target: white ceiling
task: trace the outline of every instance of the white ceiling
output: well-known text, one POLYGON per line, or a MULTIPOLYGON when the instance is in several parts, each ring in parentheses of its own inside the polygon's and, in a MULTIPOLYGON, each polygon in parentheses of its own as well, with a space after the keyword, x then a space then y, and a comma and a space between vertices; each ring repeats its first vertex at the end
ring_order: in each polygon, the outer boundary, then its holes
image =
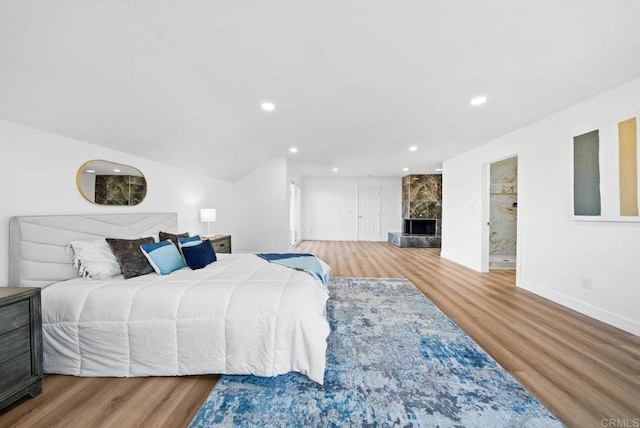
POLYGON ((233 180, 275 156, 289 156, 304 176, 402 176, 402 166, 413 172, 432 172, 443 160, 640 76, 640 1, 628 0, 545 0, 524 2, 510 0, 326 1, 97 0, 0 0, 0 118, 233 180), (483 107, 470 107, 469 99, 483 93, 490 99, 483 107), (272 100, 277 106, 272 114, 261 111, 260 102, 272 100), (296 155, 288 154, 290 145, 300 148, 296 155), (413 154, 406 149, 413 144, 420 148, 413 154))

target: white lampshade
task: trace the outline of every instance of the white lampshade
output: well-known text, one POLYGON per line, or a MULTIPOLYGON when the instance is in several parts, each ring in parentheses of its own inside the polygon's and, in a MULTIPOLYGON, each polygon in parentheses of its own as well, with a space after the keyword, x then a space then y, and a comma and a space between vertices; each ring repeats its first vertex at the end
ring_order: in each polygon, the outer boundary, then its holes
POLYGON ((201 209, 200 212, 200 216, 201 222, 215 222, 216 220, 216 209, 201 209))

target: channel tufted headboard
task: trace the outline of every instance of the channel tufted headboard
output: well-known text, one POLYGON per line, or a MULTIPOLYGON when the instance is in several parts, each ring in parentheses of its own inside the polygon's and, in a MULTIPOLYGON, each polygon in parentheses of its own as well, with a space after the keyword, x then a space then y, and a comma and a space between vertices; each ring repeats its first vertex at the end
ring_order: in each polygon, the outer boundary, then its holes
POLYGON ((69 242, 76 240, 94 240, 104 237, 127 238, 139 236, 157 236, 159 231, 175 232, 177 227, 177 213, 132 213, 128 214, 57 215, 49 216, 33 216, 11 217, 10 222, 9 275, 9 286, 30 286, 43 287, 52 283, 78 277, 78 271, 73 268, 71 256, 65 251, 69 242))

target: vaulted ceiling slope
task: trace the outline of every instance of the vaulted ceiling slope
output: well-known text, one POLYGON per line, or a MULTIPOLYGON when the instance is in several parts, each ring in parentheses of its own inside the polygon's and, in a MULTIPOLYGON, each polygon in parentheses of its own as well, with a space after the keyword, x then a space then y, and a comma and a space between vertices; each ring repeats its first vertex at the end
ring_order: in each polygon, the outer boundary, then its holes
POLYGON ((274 156, 285 156, 292 145, 300 149, 291 159, 305 177, 335 175, 330 168, 339 167, 339 175, 401 176, 403 166, 414 172, 429 172, 443 160, 640 76, 640 2, 633 0, 543 0, 526 2, 506 0, 329 1, 83 0, 0 0, 0 118, 187 168, 232 181, 274 156), (480 93, 490 99, 483 107, 470 107, 469 100, 480 93), (269 114, 259 108, 262 101, 274 101, 277 109, 269 114), (406 150, 411 145, 419 146, 417 153, 406 150))

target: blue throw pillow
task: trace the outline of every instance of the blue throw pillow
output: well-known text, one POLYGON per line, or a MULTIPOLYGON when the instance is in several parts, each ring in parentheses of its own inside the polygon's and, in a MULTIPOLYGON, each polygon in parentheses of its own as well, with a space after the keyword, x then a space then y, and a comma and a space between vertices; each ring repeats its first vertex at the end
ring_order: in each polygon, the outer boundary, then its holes
POLYGON ((148 260, 155 272, 161 275, 165 275, 186 266, 178 250, 170 240, 155 243, 145 244, 140 246, 142 252, 148 260))
POLYGON ((197 236, 189 237, 178 237, 178 242, 181 252, 184 247, 188 247, 198 245, 202 243, 202 241, 199 235, 195 235, 197 236))
POLYGON ((200 244, 189 246, 182 246, 183 253, 187 266, 194 270, 203 268, 211 263, 215 262, 217 259, 214 249, 209 240, 204 240, 200 244))

